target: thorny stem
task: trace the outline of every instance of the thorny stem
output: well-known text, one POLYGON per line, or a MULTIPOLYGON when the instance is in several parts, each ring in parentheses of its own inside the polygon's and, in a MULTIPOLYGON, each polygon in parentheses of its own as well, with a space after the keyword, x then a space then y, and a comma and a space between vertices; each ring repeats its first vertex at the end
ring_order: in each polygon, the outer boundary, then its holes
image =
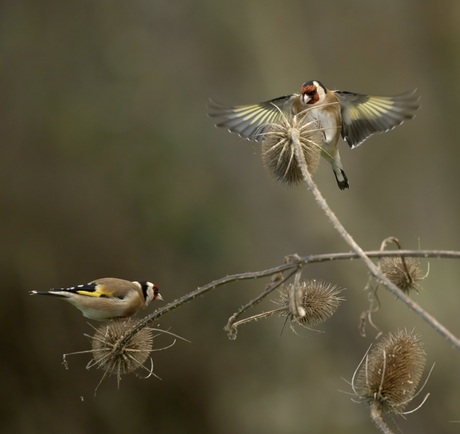
MULTIPOLYGON (((117 348, 121 349, 130 338, 141 329, 162 316, 215 289, 221 286, 240 281, 247 280, 253 280, 267 277, 290 270, 299 268, 309 264, 329 262, 341 260, 352 260, 361 257, 355 252, 342 252, 338 253, 317 254, 305 256, 291 255, 289 262, 270 268, 261 271, 247 272, 229 275, 211 282, 192 291, 156 310, 141 320, 119 344, 117 348)), ((368 258, 401 257, 433 258, 440 259, 460 259, 460 251, 444 250, 391 250, 383 251, 379 250, 367 251, 364 252, 368 258)))
POLYGON ((460 349, 460 340, 438 321, 402 291, 386 277, 357 243, 347 231, 328 205, 313 180, 308 170, 299 137, 299 130, 292 128, 289 131, 294 148, 297 161, 303 177, 309 189, 312 193, 317 203, 329 219, 333 226, 345 241, 363 261, 374 277, 378 279, 390 292, 406 304, 412 310, 428 323, 431 327, 458 349, 460 349))
POLYGON ((382 433, 387 434, 393 434, 393 433, 384 421, 382 417, 381 407, 381 403, 377 401, 373 401, 370 407, 370 414, 373 421, 377 427, 382 433))
POLYGON ((242 325, 246 324, 250 322, 257 321, 261 319, 267 318, 281 312, 285 311, 286 308, 284 306, 275 309, 257 314, 232 323, 232 328, 236 330, 240 325, 242 325))
MULTIPOLYGON (((228 334, 231 339, 236 339, 237 328, 237 324, 236 320, 247 310, 253 307, 260 302, 297 272, 297 270, 293 270, 286 276, 276 281, 271 284, 260 294, 254 299, 249 302, 241 308, 229 318, 227 324, 224 328, 228 334)), ((237 323, 242 324, 242 322, 240 321, 237 323)))

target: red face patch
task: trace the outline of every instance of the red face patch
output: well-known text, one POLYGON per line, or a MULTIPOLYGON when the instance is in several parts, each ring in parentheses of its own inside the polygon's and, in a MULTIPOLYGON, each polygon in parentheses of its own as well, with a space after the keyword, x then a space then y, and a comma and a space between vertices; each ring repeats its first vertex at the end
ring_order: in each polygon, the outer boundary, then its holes
POLYGON ((302 86, 301 90, 301 94, 307 96, 308 100, 307 104, 313 104, 317 102, 318 102, 319 98, 316 85, 312 84, 309 84, 305 86, 302 86))

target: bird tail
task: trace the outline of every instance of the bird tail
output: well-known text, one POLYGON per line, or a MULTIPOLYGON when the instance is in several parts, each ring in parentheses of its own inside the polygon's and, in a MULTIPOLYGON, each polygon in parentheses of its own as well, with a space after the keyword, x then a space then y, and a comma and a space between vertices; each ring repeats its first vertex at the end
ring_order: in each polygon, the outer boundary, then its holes
POLYGON ((343 168, 338 150, 334 156, 327 153, 323 150, 323 154, 331 163, 333 172, 335 176, 338 186, 342 190, 349 188, 349 184, 348 179, 343 169, 343 168))
POLYGON ((42 295, 53 296, 62 297, 66 297, 66 295, 61 293, 52 292, 46 291, 41 291, 31 290, 33 291, 29 291, 29 295, 42 295))
POLYGON ((333 171, 338 185, 341 190, 343 190, 349 188, 349 183, 347 177, 345 173, 342 168, 333 167, 333 171))

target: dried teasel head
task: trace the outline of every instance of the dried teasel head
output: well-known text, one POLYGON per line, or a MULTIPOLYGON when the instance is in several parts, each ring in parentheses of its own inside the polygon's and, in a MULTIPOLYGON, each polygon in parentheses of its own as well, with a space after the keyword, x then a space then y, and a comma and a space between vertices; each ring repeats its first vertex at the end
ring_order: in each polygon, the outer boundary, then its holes
POLYGON ((144 363, 148 360, 153 347, 153 330, 147 327, 142 328, 131 336, 124 342, 125 338, 132 332, 138 321, 130 319, 122 319, 111 321, 97 328, 92 340, 92 351, 93 359, 88 367, 96 366, 104 371, 104 376, 109 375, 116 375, 119 382, 121 375, 132 372, 144 366, 144 363))
POLYGON ((295 155, 295 148, 293 142, 293 134, 298 137, 309 172, 312 176, 318 168, 321 155, 320 139, 317 122, 305 122, 305 113, 293 116, 282 115, 277 122, 272 124, 265 134, 262 144, 262 158, 265 166, 279 181, 291 184, 295 184, 301 182, 303 178, 300 168, 295 155))
POLYGON ((153 361, 150 355, 152 351, 162 351, 174 346, 178 339, 190 342, 186 339, 167 330, 149 327, 145 321, 148 317, 139 320, 128 318, 112 320, 97 328, 91 325, 95 332, 93 336, 85 334, 91 341, 92 349, 63 354, 63 365, 68 369, 67 357, 71 355, 86 354, 91 354, 92 358, 85 368, 89 369, 94 367, 104 370, 103 375, 95 390, 95 394, 106 377, 115 374, 119 386, 122 375, 142 369, 146 372, 145 378, 152 376, 160 379, 153 371, 153 361), (167 335, 173 338, 173 342, 165 346, 153 348, 153 340, 162 335, 167 335), (147 360, 151 361, 149 368, 144 364, 147 360))
POLYGON ((292 283, 286 286, 281 290, 279 304, 285 309, 281 310, 281 315, 287 317, 291 324, 298 324, 306 327, 315 326, 324 322, 333 315, 343 300, 339 295, 342 290, 336 286, 325 282, 314 280, 309 280, 296 283, 292 283))
POLYGON ((358 398, 369 403, 372 407, 380 409, 385 412, 402 414, 405 408, 413 399, 422 375, 426 360, 426 354, 418 337, 412 333, 405 330, 400 330, 395 333, 389 333, 374 346, 365 357, 355 373, 352 383, 353 390, 358 398))
POLYGON ((425 278, 420 267, 419 261, 415 258, 409 257, 405 258, 399 257, 386 257, 381 259, 380 264, 381 271, 387 278, 404 292, 408 293, 412 290, 418 291, 420 287, 417 283, 425 278))

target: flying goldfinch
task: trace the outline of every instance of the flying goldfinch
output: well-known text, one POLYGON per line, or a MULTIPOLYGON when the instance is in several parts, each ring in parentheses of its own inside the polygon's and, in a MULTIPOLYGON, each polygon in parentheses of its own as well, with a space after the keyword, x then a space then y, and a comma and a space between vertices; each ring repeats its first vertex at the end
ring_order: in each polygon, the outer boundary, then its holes
POLYGON ((304 83, 301 87, 300 93, 280 97, 256 104, 227 107, 214 102, 209 103, 212 110, 210 116, 220 119, 216 126, 226 128, 231 132, 236 133, 246 139, 258 141, 262 141, 271 124, 276 123, 283 116, 304 114, 304 123, 312 122, 313 128, 321 129, 320 144, 322 156, 331 163, 333 171, 340 189, 349 188, 348 180, 342 165, 337 144, 341 135, 351 148, 355 148, 372 135, 388 131, 401 124, 404 120, 413 118, 419 106, 419 99, 415 90, 391 97, 373 96, 344 91, 327 89, 320 81, 312 80, 304 83))

